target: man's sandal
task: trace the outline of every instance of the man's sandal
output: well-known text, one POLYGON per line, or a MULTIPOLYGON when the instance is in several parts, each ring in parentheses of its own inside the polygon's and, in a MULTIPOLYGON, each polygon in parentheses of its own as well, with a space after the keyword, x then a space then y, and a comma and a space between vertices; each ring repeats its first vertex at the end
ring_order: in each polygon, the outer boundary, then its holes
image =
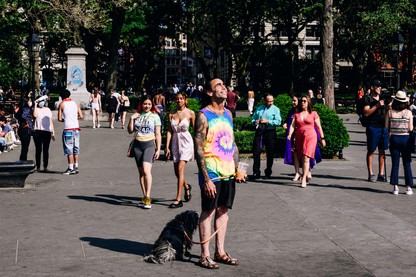
POLYGON ((223 264, 236 266, 240 264, 239 263, 238 259, 234 258, 233 258, 227 253, 226 253, 222 255, 215 254, 214 259, 215 262, 221 263, 223 264))
POLYGON ((198 265, 204 268, 209 269, 218 269, 219 267, 219 265, 208 256, 204 257, 201 257, 198 263, 198 265))

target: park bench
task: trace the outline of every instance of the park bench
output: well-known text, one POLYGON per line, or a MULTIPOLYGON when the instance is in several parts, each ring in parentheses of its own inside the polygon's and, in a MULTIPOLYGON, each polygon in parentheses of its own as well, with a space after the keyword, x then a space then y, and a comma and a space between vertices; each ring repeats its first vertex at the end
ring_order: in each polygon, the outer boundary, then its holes
POLYGON ((31 174, 35 168, 35 164, 33 160, 27 161, 12 161, 0 162, 0 188, 9 188, 14 187, 23 188, 25 184, 25 181, 29 174, 31 174))
POLYGON ((339 107, 351 107, 355 109, 356 102, 355 99, 336 99, 336 106, 339 107))

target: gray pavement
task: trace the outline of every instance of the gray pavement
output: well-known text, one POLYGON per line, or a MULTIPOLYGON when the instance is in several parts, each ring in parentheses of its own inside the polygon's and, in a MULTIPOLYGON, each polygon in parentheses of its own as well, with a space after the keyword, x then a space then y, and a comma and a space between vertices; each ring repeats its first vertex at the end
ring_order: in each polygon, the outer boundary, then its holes
MULTIPOLYGON (((187 209, 200 210, 200 201, 195 162, 190 162, 186 169, 187 180, 194 187, 192 200, 179 209, 167 209, 177 192, 172 162, 156 161, 153 168, 152 210, 145 210, 135 207, 141 194, 138 182, 138 173, 133 160, 126 157, 126 148, 131 138, 125 130, 104 128, 92 129, 90 121, 82 121, 80 167, 80 173, 71 177, 59 174, 67 168, 60 138, 51 144, 50 173, 34 173, 29 176, 24 189, 0 189, 0 276, 147 276, 249 276, 416 276, 416 229, 415 196, 404 195, 403 179, 401 179, 401 195, 394 196, 388 183, 368 183, 365 167, 365 134, 355 115, 341 115, 351 136, 350 146, 344 150, 344 160, 325 160, 314 168, 311 184, 302 190, 299 183, 292 182, 294 168, 284 164, 282 159, 275 159, 272 179, 239 184, 234 208, 230 212, 226 250, 241 261, 238 267, 222 265, 219 270, 211 271, 196 266, 200 249, 198 245, 193 246, 191 260, 176 261, 162 265, 147 264, 143 260, 166 223, 178 213, 187 209)), ((17 160, 21 148, 0 155, 0 161, 17 160)), ((63 123, 55 122, 57 134, 61 133, 63 123)), ((31 143, 29 157, 34 157, 34 144, 31 143)), ((391 164, 388 156, 388 173, 391 164)))

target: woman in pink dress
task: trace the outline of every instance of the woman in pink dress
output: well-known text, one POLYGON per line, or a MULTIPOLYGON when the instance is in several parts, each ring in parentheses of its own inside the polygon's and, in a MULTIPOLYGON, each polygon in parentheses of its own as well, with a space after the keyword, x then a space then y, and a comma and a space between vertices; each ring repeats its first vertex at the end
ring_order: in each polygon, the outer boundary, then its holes
POLYGON ((189 126, 194 126, 195 120, 195 113, 191 110, 187 108, 188 103, 186 93, 177 93, 175 100, 177 104, 177 109, 169 113, 169 128, 167 134, 166 148, 165 153, 168 160, 172 154, 173 158, 175 175, 177 178, 177 195, 174 202, 169 205, 169 208, 178 208, 183 206, 182 193, 183 188, 185 188, 185 193, 184 200, 187 202, 191 200, 191 185, 187 184, 184 175, 184 173, 187 162, 192 160, 194 156, 194 148, 193 139, 189 131, 189 126))
POLYGON ((298 112, 294 113, 294 118, 290 127, 289 133, 287 138, 290 139, 294 131, 296 130, 295 134, 296 142, 296 149, 298 157, 302 164, 303 173, 301 187, 305 188, 309 180, 308 176, 310 168, 310 159, 314 157, 318 138, 315 128, 316 125, 319 134, 322 147, 326 146, 324 135, 320 122, 319 115, 313 110, 313 106, 309 96, 303 96, 300 102, 298 112))

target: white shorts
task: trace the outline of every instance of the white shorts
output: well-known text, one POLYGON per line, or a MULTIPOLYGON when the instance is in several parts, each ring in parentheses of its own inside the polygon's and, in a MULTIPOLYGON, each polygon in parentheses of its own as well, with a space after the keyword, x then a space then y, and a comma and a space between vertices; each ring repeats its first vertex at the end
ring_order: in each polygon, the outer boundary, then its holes
POLYGON ((94 110, 100 110, 99 103, 96 103, 92 102, 91 105, 91 109, 94 110))

